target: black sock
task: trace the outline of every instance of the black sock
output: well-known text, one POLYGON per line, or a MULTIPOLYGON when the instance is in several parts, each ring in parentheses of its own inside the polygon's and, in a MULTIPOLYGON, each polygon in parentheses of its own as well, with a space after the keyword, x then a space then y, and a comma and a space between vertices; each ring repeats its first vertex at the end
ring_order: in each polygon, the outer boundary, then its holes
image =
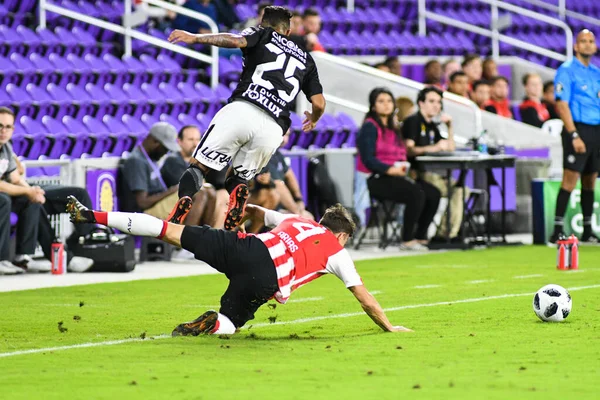
POLYGON ((199 191, 202 186, 204 180, 204 176, 202 170, 196 166, 190 165, 183 173, 180 179, 178 193, 179 198, 187 196, 193 198, 195 194, 199 191))
POLYGON ((584 230, 583 232, 584 236, 588 236, 592 234, 591 220, 593 211, 594 197, 594 190, 582 189, 581 192, 581 206, 583 217, 583 222, 584 230))
POLYGON ((230 175, 225 181, 225 189, 229 192, 227 193, 232 193, 232 192, 235 188, 236 187, 241 184, 247 184, 247 180, 244 179, 236 175, 230 175))
POLYGON ((557 197, 555 216, 554 234, 557 234, 563 232, 563 224, 564 224, 563 220, 569 200, 571 192, 565 190, 561 188, 557 197))

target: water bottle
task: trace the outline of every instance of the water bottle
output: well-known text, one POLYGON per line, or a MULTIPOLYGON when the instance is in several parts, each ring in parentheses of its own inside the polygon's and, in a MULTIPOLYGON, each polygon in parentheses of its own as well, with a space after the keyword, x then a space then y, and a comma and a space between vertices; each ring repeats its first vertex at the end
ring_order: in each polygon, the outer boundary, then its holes
POLYGON ((480 153, 487 154, 488 152, 488 140, 487 135, 488 131, 484 130, 481 134, 478 140, 478 149, 480 153))

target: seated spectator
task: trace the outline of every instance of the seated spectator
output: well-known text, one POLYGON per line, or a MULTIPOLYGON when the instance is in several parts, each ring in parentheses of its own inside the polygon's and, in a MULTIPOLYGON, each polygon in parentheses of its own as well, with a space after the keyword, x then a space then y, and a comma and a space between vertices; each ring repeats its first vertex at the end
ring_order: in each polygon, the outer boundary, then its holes
MULTIPOLYGON (((302 14, 296 10, 292 11, 292 17, 290 21, 290 36, 294 35, 295 36, 301 36, 303 33, 303 25, 302 14)), ((263 7, 263 11, 264 13, 264 9, 263 7)))
POLYGON ((488 81, 484 80, 479 80, 473 83, 473 88, 471 96, 472 101, 476 103, 479 107, 482 111, 490 100, 490 86, 488 81))
POLYGON ((321 29, 321 18, 319 12, 311 8, 307 8, 304 12, 302 16, 303 30, 303 34, 306 40, 306 48, 310 51, 318 51, 325 52, 326 50, 322 45, 319 40, 318 35, 321 29))
POLYGON ((489 81, 496 76, 498 76, 498 70, 496 62, 493 58, 489 57, 483 61, 483 67, 482 78, 488 81, 489 81))
POLYGON ((446 89, 447 89, 450 83, 450 78, 452 74, 456 72, 461 70, 461 66, 460 65, 456 60, 450 59, 444 63, 443 66, 443 73, 444 81, 442 82, 446 89))
MULTIPOLYGON (((276 210, 280 202, 280 198, 275 188, 275 184, 272 179, 270 174, 265 168, 261 173, 257 174, 253 180, 249 183, 250 195, 248 200, 248 204, 253 204, 272 210, 276 210)), ((248 233, 259 233, 264 227, 264 221, 254 220, 246 230, 248 233)))
MULTIPOLYGON (((167 221, 178 200, 178 185, 167 186, 156 163, 169 151, 179 152, 181 148, 176 144, 177 132, 173 126, 164 122, 160 122, 153 125, 144 141, 132 151, 128 158, 124 160, 121 170, 122 178, 128 192, 120 194, 123 199, 122 209, 129 212, 143 212, 167 221)), ((194 207, 201 207, 194 202, 190 215, 202 215, 201 210, 195 211, 194 207)), ((188 216, 185 222, 189 224, 197 225, 199 221, 193 220, 188 216)))
POLYGON ((453 73, 450 77, 448 88, 448 92, 455 94, 462 97, 469 98, 469 81, 467 76, 464 72, 459 70, 453 73))
POLYGON ((424 71, 425 75, 424 84, 428 85, 432 85, 437 87, 441 89, 443 88, 442 83, 442 66, 440 62, 436 60, 431 60, 426 63, 424 67, 424 71))
MULTIPOLYGON (((224 187, 225 177, 228 168, 225 168, 221 171, 215 171, 211 170, 207 176, 206 181, 197 196, 197 199, 204 207, 199 206, 192 209, 188 215, 191 221, 198 221, 199 225, 205 224, 217 228, 223 228, 227 207, 227 203, 229 196, 224 187)), ((200 141, 201 135, 198 127, 192 125, 188 125, 181 128, 178 133, 177 142, 181 149, 179 152, 173 152, 167 156, 161 168, 161 174, 167 187, 171 187, 179 184, 179 180, 187 167, 195 149, 200 141)))
POLYGON ((560 118, 556 110, 556 104, 554 92, 554 82, 551 80, 545 82, 543 86, 543 90, 542 103, 545 104, 550 116, 549 120, 550 119, 558 119, 560 118))
POLYGON ((230 29, 231 29, 242 21, 238 17, 233 4, 231 0, 212 0, 217 12, 216 21, 230 29))
POLYGON ((407 148, 398 128, 393 121, 395 105, 393 95, 387 88, 376 88, 369 94, 369 111, 366 116, 357 138, 357 172, 363 174, 368 174, 367 185, 370 196, 376 199, 391 201, 405 205, 402 234, 402 249, 411 250, 424 250, 428 241, 427 234, 428 228, 436 213, 440 198, 440 193, 436 188, 424 181, 415 182, 407 176, 407 165, 398 165, 407 161, 407 148))
POLYGON ((537 74, 532 73, 524 75, 522 81, 524 86, 526 95, 524 101, 520 104, 519 109, 521 117, 521 122, 538 127, 542 126, 544 122, 550 119, 550 114, 544 103, 542 103, 543 86, 541 77, 537 74))
POLYGON ((512 112, 510 108, 510 102, 508 98, 509 90, 509 86, 508 79, 502 76, 495 76, 490 83, 490 100, 485 107, 485 110, 502 116, 508 118, 513 118, 512 112))
POLYGON ((257 11, 257 17, 248 19, 244 25, 244 28, 247 28, 257 26, 261 24, 261 23, 265 8, 272 5, 272 3, 267 1, 268 2, 261 2, 258 4, 257 11))
POLYGON ((391 73, 398 76, 402 76, 402 67, 399 58, 396 56, 392 57, 389 57, 385 59, 383 63, 389 67, 391 73))
MULTIPOLYGON (((428 153, 455 151, 455 145, 452 126, 452 118, 445 113, 441 113, 443 92, 434 87, 427 87, 419 92, 417 99, 418 111, 414 114, 405 119, 402 130, 409 156, 414 161, 414 157, 428 153), (438 125, 433 119, 439 116, 442 123, 448 125, 447 138, 442 137, 438 125)), ((461 227, 464 205, 462 201, 463 182, 453 182, 454 187, 450 201, 451 214, 449 238, 456 238, 461 227)), ((442 197, 448 197, 447 180, 439 174, 428 172, 418 172, 417 178, 419 182, 424 182, 436 188, 442 197)), ((445 213, 437 233, 438 237, 446 237, 446 213, 445 213)), ((411 161, 412 167, 418 167, 415 162, 411 161)))
POLYGON ((406 97, 398 97, 396 100, 396 121, 400 126, 407 117, 415 112, 415 107, 414 103, 410 98, 406 97))
MULTIPOLYGON (((19 165, 10 143, 14 131, 15 115, 13 111, 5 107, 0 107, 0 274, 12 274, 22 272, 27 269, 48 272, 50 268, 51 246, 56 240, 54 229, 50 225, 44 205, 48 203, 47 207, 51 214, 63 213, 67 195, 85 195, 86 202, 91 206, 89 195, 82 189, 55 186, 47 193, 39 186, 31 186, 27 183, 19 170, 19 165), (17 227, 16 258, 11 262, 9 253, 10 235, 10 215, 11 211, 16 213, 19 217, 17 227), (46 260, 37 260, 33 259, 37 243, 41 244, 46 260)), ((87 258, 76 257, 65 244, 67 255, 67 270, 74 272, 84 272, 93 266, 93 260, 87 258)))
MULTIPOLYGON (((187 31, 193 33, 210 33, 211 31, 209 25, 202 21, 180 14, 178 14, 173 21, 172 25, 173 29, 178 29, 187 31)), ((210 18, 218 24, 217 15, 217 10, 214 4, 212 4, 210 0, 187 0, 183 5, 183 7, 203 14, 210 18)))
POLYGON ((375 64, 373 67, 379 70, 390 73, 391 71, 389 67, 384 63, 377 63, 379 64, 375 64))
POLYGON ((467 77, 469 82, 469 90, 470 92, 473 83, 478 80, 482 79, 482 62, 480 56, 475 54, 466 55, 461 65, 463 70, 467 77))

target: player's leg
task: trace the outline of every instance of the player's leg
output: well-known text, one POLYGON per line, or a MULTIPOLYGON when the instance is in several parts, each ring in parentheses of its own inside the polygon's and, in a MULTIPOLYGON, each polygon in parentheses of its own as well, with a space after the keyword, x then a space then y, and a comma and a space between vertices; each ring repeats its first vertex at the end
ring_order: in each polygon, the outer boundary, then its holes
POLYGON ((67 204, 66 210, 70 215, 71 222, 76 224, 81 223, 95 223, 117 229, 122 232, 132 235, 141 236, 154 237, 179 247, 181 247, 181 238, 184 226, 167 222, 147 214, 139 213, 111 212, 93 211, 84 206, 73 196, 69 196, 67 204))
POLYGON ((585 169, 589 156, 589 150, 583 154, 576 153, 573 147, 571 138, 563 132, 562 138, 563 146, 563 176, 556 202, 554 227, 554 231, 549 240, 550 243, 555 243, 563 233, 564 219, 564 215, 567 208, 571 193, 574 189, 580 177, 581 172, 585 169))
POLYGON ((281 127, 269 116, 263 111, 249 104, 244 104, 246 114, 252 118, 253 124, 249 126, 251 136, 250 140, 243 144, 232 160, 232 170, 225 183, 227 189, 230 194, 230 200, 224 228, 230 230, 238 226, 243 217, 245 207, 249 194, 247 183, 260 171, 265 167, 272 156, 283 140, 283 132, 281 127))
POLYGON ((582 209, 584 227, 581 241, 589 243, 600 244, 600 238, 593 233, 592 226, 592 218, 594 207, 594 194, 596 182, 600 168, 600 148, 598 136, 599 130, 594 127, 589 127, 590 132, 585 131, 587 137, 591 139, 585 142, 589 149, 590 155, 586 167, 582 173, 581 180, 581 211, 582 209))

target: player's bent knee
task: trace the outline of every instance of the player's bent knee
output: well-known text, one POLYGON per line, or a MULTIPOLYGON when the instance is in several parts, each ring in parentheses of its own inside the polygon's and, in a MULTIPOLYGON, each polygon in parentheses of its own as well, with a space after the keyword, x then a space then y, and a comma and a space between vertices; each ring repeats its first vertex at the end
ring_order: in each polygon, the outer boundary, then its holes
POLYGON ((204 175, 201 169, 196 166, 191 165, 186 169, 182 175, 180 180, 178 194, 180 198, 187 196, 191 198, 200 190, 204 181, 204 175))

